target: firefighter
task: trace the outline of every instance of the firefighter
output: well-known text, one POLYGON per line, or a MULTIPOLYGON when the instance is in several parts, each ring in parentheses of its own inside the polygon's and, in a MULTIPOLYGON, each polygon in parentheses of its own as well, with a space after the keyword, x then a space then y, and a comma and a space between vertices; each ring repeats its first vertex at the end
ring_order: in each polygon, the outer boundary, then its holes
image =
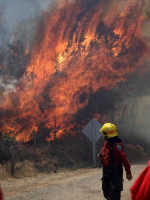
POLYGON ((122 142, 118 136, 117 130, 115 125, 110 123, 105 123, 100 130, 103 136, 106 141, 105 141, 101 150, 99 154, 98 153, 98 157, 101 161, 103 168, 102 188, 104 196, 107 200, 120 200, 121 192, 123 189, 123 165, 124 165, 126 172, 126 178, 129 180, 133 179, 132 178, 131 169, 126 153, 124 152, 124 148, 122 142))
POLYGON ((131 199, 134 200, 146 200, 150 199, 150 160, 148 163, 148 166, 144 169, 135 182, 130 189, 131 191, 131 199))

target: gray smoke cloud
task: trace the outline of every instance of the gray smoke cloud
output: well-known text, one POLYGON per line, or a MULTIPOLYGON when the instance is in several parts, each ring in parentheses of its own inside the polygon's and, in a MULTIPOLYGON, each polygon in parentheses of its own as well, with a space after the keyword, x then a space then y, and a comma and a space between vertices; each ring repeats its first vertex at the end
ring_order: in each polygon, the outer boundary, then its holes
POLYGON ((0 32, 0 36, 1 44, 6 42, 12 42, 13 40, 22 39, 27 39, 23 37, 25 37, 25 33, 27 33, 29 38, 34 34, 36 20, 40 17, 41 13, 47 10, 51 5, 51 4, 54 0, 27 0, 1 0, 0 3, 0 27, 1 31, 0 32))
POLYGON ((9 79, 5 79, 2 77, 0 77, 0 92, 4 94, 5 95, 7 95, 12 92, 16 92, 16 87, 17 81, 14 79, 13 78, 8 80, 9 79))
POLYGON ((138 134, 139 138, 142 140, 147 141, 145 142, 150 143, 150 136, 149 132, 150 128, 149 120, 150 116, 150 95, 148 95, 143 97, 138 100, 137 115, 137 119, 135 129, 135 133, 138 134))
POLYGON ((16 88, 17 80, 16 80, 12 78, 6 79, 8 78, 4 77, 0 76, 0 106, 4 104, 5 102, 5 96, 6 96, 13 92, 16 92, 16 88))

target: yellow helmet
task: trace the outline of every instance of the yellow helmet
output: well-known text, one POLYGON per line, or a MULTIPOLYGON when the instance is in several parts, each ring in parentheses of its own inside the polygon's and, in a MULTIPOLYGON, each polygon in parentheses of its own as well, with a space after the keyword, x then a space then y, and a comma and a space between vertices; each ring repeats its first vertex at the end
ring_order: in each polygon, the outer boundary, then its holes
POLYGON ((110 123, 105 123, 100 130, 100 132, 104 135, 102 136, 106 139, 112 138, 116 136, 118 136, 117 130, 115 125, 110 123))

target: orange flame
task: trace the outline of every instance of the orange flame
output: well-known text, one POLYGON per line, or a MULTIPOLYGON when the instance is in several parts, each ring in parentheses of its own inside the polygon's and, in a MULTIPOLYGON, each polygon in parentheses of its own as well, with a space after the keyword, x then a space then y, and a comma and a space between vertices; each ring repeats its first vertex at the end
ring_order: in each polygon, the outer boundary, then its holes
MULTIPOLYGON (((6 118, 3 119, 3 127, 2 131, 5 132, 4 127, 15 134, 18 132, 16 139, 22 141, 29 141, 34 126, 43 121, 45 127, 50 128, 54 127, 54 117, 57 116, 57 123, 60 128, 57 132, 57 137, 59 137, 67 131, 76 126, 73 117, 77 111, 81 109, 88 104, 88 96, 98 91, 102 88, 110 90, 120 81, 125 81, 127 75, 134 72, 145 57, 148 49, 145 42, 142 38, 140 28, 144 20, 142 0, 138 4, 136 0, 131 1, 127 0, 126 2, 122 1, 119 3, 114 2, 109 6, 103 1, 92 5, 90 9, 85 7, 79 3, 80 1, 73 2, 65 1, 61 2, 57 1, 58 8, 47 13, 43 14, 43 20, 39 25, 30 63, 26 70, 26 74, 22 78, 20 85, 17 88, 17 93, 13 100, 17 101, 17 109, 13 108, 12 113, 11 121, 6 118), (22 131, 22 122, 26 121, 22 131), (85 96, 84 100, 82 100, 83 93, 85 96)), ((54 138, 47 138, 48 142, 54 138)), ((28 45, 27 50, 28 53, 28 45)))

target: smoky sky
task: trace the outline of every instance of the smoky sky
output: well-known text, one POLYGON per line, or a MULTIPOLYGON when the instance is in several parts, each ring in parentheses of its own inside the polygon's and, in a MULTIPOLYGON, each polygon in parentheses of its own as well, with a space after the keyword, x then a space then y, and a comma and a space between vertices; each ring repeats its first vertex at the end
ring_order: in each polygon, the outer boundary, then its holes
POLYGON ((53 0, 5 0, 1 0, 0 3, 0 34, 4 42, 5 39, 8 43, 8 40, 13 40, 13 37, 14 37, 14 39, 22 39, 24 38, 21 38, 23 32, 28 32, 29 38, 34 29, 36 20, 40 17, 41 13, 45 11, 50 7, 53 0), (17 38, 16 38, 15 37, 19 37, 17 38))

